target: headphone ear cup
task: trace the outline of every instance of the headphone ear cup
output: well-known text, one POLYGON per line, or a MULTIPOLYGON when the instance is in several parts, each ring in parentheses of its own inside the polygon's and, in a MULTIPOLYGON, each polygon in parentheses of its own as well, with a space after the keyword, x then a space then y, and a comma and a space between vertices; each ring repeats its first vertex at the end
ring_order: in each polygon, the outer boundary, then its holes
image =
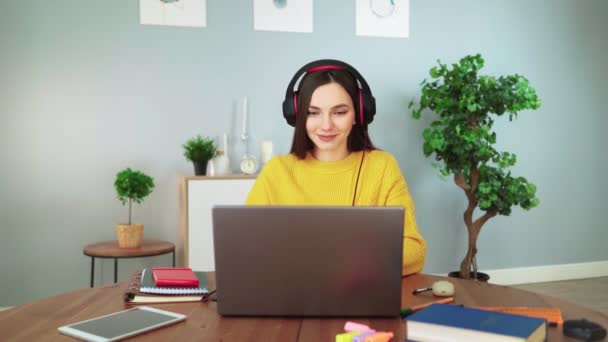
POLYGON ((376 110, 375 99, 371 94, 368 95, 364 94, 362 95, 363 103, 363 111, 364 120, 365 120, 364 124, 369 124, 373 121, 376 110))
POLYGON ((293 96, 285 98, 284 102, 283 103, 283 115, 287 122, 290 126, 295 127, 296 120, 297 114, 297 92, 293 92, 293 96))

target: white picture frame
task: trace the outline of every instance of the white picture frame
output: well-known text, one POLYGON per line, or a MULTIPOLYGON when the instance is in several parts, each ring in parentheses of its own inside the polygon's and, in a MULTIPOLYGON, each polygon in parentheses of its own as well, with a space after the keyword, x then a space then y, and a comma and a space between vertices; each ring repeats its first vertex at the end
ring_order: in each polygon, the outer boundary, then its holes
POLYGON ((313 32, 313 0, 254 0, 254 30, 263 31, 303 32, 308 33, 313 32))
POLYGON ((206 7, 206 0, 140 0, 140 24, 145 25, 162 25, 171 26, 194 27, 206 27, 207 22, 206 7))
POLYGON ((399 38, 408 38, 410 33, 409 28, 410 24, 409 19, 409 0, 356 0, 356 35, 361 36, 386 37, 399 38))

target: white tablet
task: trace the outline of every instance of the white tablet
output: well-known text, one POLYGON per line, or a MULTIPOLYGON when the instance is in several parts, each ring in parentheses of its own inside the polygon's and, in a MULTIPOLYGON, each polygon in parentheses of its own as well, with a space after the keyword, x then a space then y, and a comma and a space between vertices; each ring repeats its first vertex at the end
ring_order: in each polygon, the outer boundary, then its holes
POLYGON ((115 341, 146 332, 161 327, 185 320, 187 316, 176 313, 145 306, 141 306, 135 308, 106 315, 60 327, 58 329, 61 333, 87 341, 95 342, 110 341, 115 341))

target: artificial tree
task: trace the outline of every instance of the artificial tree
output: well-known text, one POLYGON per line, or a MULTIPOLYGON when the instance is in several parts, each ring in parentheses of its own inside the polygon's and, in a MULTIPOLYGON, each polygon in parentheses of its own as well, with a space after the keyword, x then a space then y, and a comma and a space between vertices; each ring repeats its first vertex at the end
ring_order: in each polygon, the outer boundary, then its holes
POLYGON ((129 217, 128 224, 117 224, 116 229, 118 244, 119 248, 136 248, 141 246, 143 233, 143 223, 131 223, 132 202, 141 203, 144 197, 148 196, 152 191, 154 187, 153 179, 142 172, 137 170, 133 170, 127 168, 117 173, 114 185, 119 199, 124 206, 128 200, 129 206, 129 217))
POLYGON ((154 187, 154 182, 152 178, 140 171, 127 168, 117 173, 114 185, 118 195, 118 198, 124 206, 128 200, 129 206, 129 214, 128 225, 131 225, 132 202, 141 203, 145 197, 151 193, 154 187))
MULTIPOLYGON (((460 265, 460 277, 468 279, 472 277, 477 279, 477 240, 482 227, 489 219, 497 215, 510 215, 512 206, 518 206, 527 210, 538 205, 539 200, 536 196, 536 186, 522 177, 514 177, 509 170, 516 162, 516 155, 508 152, 500 152, 495 149, 496 133, 491 130, 495 119, 508 112, 510 122, 522 110, 539 108, 540 101, 534 89, 525 77, 518 74, 498 77, 478 75, 478 71, 483 67, 484 61, 481 54, 464 56, 457 64, 453 64, 449 67, 441 62, 430 70, 431 81, 426 79, 421 83, 422 91, 419 104, 412 114, 415 119, 419 119, 423 110, 428 109, 437 114, 440 118, 433 120, 423 133, 424 144, 423 149, 425 156, 435 155, 434 167, 440 170, 442 177, 453 175, 454 182, 463 190, 468 200, 468 205, 464 213, 464 219, 468 232, 468 246, 467 253, 460 265), (477 206, 485 213, 474 220, 473 214, 477 206)), ((413 99, 409 104, 409 108, 415 107, 413 99)))

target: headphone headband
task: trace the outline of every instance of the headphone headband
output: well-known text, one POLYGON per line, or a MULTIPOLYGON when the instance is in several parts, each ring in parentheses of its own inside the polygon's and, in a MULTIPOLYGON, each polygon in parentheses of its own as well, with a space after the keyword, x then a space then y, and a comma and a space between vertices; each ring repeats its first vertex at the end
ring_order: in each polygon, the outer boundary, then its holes
POLYGON ((307 73, 310 73, 325 70, 341 70, 345 69, 336 65, 322 65, 320 66, 314 67, 308 70, 307 73))
POLYGON ((356 104, 359 108, 358 123, 366 125, 372 122, 375 114, 375 99, 372 95, 371 90, 362 75, 352 66, 342 61, 330 59, 324 59, 311 62, 305 65, 298 70, 291 80, 287 88, 284 102, 283 103, 283 116, 291 126, 295 126, 298 109, 297 97, 299 91, 294 89, 297 82, 304 74, 326 70, 346 70, 353 76, 358 83, 359 91, 359 99, 356 104))

